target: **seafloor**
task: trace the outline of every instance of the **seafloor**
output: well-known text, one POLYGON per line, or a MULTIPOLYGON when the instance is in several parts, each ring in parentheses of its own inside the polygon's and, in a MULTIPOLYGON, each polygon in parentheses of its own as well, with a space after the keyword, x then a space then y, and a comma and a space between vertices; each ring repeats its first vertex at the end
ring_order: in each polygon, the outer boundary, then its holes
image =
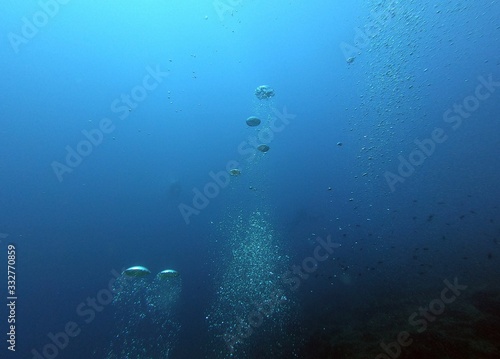
MULTIPOLYGON (((389 358, 410 359, 500 359, 500 289, 477 289, 473 291, 469 289, 458 300, 447 306, 442 313, 431 322, 427 322, 427 327, 419 333, 417 329, 424 328, 409 324, 409 316, 416 310, 414 302, 396 297, 388 297, 382 301, 349 313, 349 320, 325 321, 320 329, 308 333, 300 351, 299 358, 312 359, 385 359, 389 358), (393 346, 392 356, 382 350, 381 343, 388 344, 394 342, 401 331, 408 331, 412 340, 410 345, 401 348, 400 352, 393 346)), ((335 318, 335 313, 328 313, 328 308, 323 308, 322 318, 335 318)))

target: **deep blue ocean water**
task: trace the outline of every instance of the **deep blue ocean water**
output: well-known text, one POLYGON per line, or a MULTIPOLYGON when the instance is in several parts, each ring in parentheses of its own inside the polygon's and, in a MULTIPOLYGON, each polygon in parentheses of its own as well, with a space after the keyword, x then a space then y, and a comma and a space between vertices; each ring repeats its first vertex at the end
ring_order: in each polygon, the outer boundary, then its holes
POLYGON ((42 0, 5 3, 0 15, 0 294, 1 358, 182 358, 500 358, 500 169, 500 3, 496 1, 381 1, 217 0, 85 1, 42 0), (144 278, 126 278, 121 271, 140 264, 152 272, 144 278), (181 276, 160 281, 156 274, 165 269, 175 269, 181 276), (268 85, 275 96, 258 99, 256 89, 268 85), (255 128, 245 123, 250 115, 262 119, 255 128), (258 151, 258 145, 270 146, 267 152, 258 151))

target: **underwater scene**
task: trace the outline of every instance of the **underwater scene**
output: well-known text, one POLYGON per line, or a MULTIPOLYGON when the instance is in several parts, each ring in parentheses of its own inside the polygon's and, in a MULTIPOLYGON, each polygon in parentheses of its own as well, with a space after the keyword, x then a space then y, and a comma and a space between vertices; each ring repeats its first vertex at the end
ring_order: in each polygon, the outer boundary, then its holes
POLYGON ((1 359, 268 359, 500 359, 500 2, 495 0, 347 0, 150 0, 144 1, 6 0, 0 14, 0 322, 1 359))

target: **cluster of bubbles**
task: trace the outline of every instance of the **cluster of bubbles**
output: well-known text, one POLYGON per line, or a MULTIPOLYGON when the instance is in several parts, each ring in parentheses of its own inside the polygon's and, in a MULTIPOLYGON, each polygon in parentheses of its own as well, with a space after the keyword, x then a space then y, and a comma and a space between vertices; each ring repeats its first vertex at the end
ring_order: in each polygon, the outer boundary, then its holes
MULTIPOLYGON (((367 184, 376 179, 378 183, 383 173, 389 166, 394 156, 396 146, 400 145, 401 139, 400 133, 409 133, 418 125, 417 120, 422 119, 421 98, 423 89, 415 85, 415 61, 419 56, 420 41, 411 39, 419 36, 425 27, 425 21, 422 15, 422 9, 417 6, 412 7, 409 2, 385 1, 386 0, 367 3, 369 14, 383 14, 384 23, 377 28, 374 36, 368 37, 367 44, 357 62, 358 68, 354 71, 362 71, 363 82, 359 81, 360 104, 350 122, 350 130, 358 134, 359 149, 358 156, 360 171, 357 175, 367 184)), ((374 21, 370 16, 365 23, 374 21)))
MULTIPOLYGON (((354 58, 348 58, 349 70, 361 77, 358 81, 359 105, 347 110, 352 114, 349 122, 349 130, 358 137, 358 169, 355 177, 363 181, 367 191, 373 192, 375 184, 387 190, 383 175, 385 171, 394 167, 398 153, 405 151, 422 129, 428 132, 429 122, 436 121, 435 115, 428 116, 428 102, 431 97, 435 79, 448 80, 444 74, 436 73, 436 69, 450 67, 464 59, 464 55, 455 44, 464 40, 458 37, 455 16, 475 8, 479 9, 483 5, 471 0, 441 3, 422 1, 377 0, 363 2, 368 16, 359 24, 365 35, 364 44, 354 43, 360 50, 354 63, 354 58), (440 55, 445 47, 447 52, 456 49, 455 56, 449 58, 449 63, 442 63, 440 55), (362 24, 375 24, 374 28, 366 29, 362 24)), ((481 36, 478 31, 471 29, 465 40, 472 42, 481 36)))
POLYGON ((115 331, 112 340, 105 356, 106 359, 155 359, 160 358, 165 359, 169 358, 177 340, 180 329, 180 325, 176 319, 175 314, 181 291, 181 277, 170 272, 166 273, 160 272, 154 279, 147 276, 140 269, 144 267, 132 267, 125 271, 116 281, 114 285, 115 295, 111 304, 114 309, 115 331))
POLYGON ((270 87, 267 85, 261 85, 256 88, 255 93, 256 97, 260 100, 264 99, 268 99, 274 96, 275 94, 274 90, 270 87))
POLYGON ((221 262, 217 280, 216 299, 207 317, 210 329, 215 335, 213 346, 218 358, 254 358, 259 356, 264 347, 266 355, 277 357, 293 348, 292 338, 287 334, 287 326, 290 322, 296 303, 285 291, 281 282, 281 274, 286 270, 289 259, 283 252, 274 230, 268 221, 266 213, 255 211, 248 217, 239 214, 231 223, 226 222, 220 230, 225 242, 227 243, 225 257, 221 262))

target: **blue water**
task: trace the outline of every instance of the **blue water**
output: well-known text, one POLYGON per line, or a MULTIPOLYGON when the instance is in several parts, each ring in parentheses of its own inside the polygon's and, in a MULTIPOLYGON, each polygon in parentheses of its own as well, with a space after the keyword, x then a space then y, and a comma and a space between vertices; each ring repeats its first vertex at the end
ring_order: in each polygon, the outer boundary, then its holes
POLYGON ((217 0, 85 1, 42 0, 25 2, 7 1, 0 16, 0 144, 0 258, 2 358, 387 358, 392 356, 404 358, 496 358, 500 356, 500 227, 499 190, 500 5, 497 1, 419 2, 388 0, 351 2, 275 0, 217 0), (15 246, 15 345, 9 342, 7 271, 9 245, 15 246), (121 289, 109 285, 127 266, 145 265, 153 274, 121 289), (278 290, 277 303, 248 333, 250 313, 267 301, 278 290), (156 285, 155 274, 170 267, 182 274, 172 284, 180 293, 156 285), (454 279, 467 288, 446 304, 441 293, 454 279), (411 322, 410 316, 434 302, 435 318, 411 322), (409 332, 413 343, 383 349, 403 331, 409 332), (269 85, 276 95, 259 101, 254 92, 259 85, 269 85), (261 125, 249 128, 244 121, 252 114, 262 119, 261 125), (330 252, 321 244, 329 238, 336 247, 330 252), (255 150, 258 144, 268 144, 269 152, 255 150), (239 168, 241 175, 229 176, 230 168, 239 168), (240 318, 247 323, 235 334, 240 318))

